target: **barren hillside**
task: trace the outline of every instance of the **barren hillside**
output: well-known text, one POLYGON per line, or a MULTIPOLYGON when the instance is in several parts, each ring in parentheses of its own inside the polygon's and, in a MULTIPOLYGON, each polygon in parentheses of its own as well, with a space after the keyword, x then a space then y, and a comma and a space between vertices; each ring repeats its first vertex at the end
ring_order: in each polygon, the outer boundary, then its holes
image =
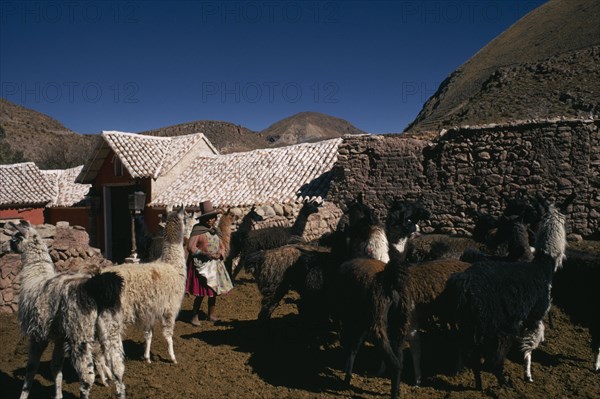
POLYGON ((438 131, 442 128, 456 125, 490 123, 511 120, 562 116, 600 116, 600 22, 600 0, 552 0, 528 14, 488 44, 450 75, 427 102, 415 120, 406 129, 412 133, 438 131))

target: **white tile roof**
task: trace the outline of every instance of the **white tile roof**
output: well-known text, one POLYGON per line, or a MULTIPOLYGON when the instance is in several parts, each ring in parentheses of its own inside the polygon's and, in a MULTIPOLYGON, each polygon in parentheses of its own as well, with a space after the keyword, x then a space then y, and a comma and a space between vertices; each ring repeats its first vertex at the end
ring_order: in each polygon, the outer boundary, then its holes
POLYGON ((43 170, 41 171, 46 177, 49 182, 54 189, 54 196, 50 205, 54 207, 64 207, 73 206, 85 200, 85 196, 88 192, 91 186, 90 184, 80 184, 75 182, 76 177, 78 176, 84 166, 82 165, 73 168, 62 170, 43 170))
POLYGON ((168 138, 149 136, 143 136, 131 133, 127 133, 108 131, 104 131, 102 136, 121 161, 133 178, 142 177, 150 177, 157 178, 160 172, 160 168, 163 160, 167 152, 168 146, 171 140, 168 138))
POLYGON ((202 139, 205 143, 209 153, 218 153, 202 133, 198 133, 173 137, 160 137, 113 131, 103 131, 94 151, 94 154, 86 164, 76 180, 81 183, 91 183, 99 171, 103 161, 109 152, 109 148, 116 154, 132 177, 137 178, 150 177, 155 179, 166 173, 189 151, 202 139))
POLYGON ((33 205, 35 204, 44 205, 52 201, 54 197, 54 189, 43 174, 33 162, 6 165, 0 165, 0 206, 12 206, 33 205))
POLYGON ((213 156, 199 156, 186 171, 182 173, 174 183, 160 194, 150 205, 155 206, 177 205, 196 206, 206 200, 211 200, 215 206, 241 206, 257 204, 288 203, 309 197, 326 196, 331 176, 331 170, 337 158, 337 150, 342 138, 324 141, 271 149, 261 149, 247 152, 213 156))

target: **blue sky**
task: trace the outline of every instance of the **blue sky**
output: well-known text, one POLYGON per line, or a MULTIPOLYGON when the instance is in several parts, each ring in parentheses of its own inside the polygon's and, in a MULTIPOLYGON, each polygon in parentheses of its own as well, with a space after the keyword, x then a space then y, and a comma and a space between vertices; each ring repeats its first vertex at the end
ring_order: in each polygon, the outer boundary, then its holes
POLYGON ((415 118, 424 103, 436 90, 440 82, 487 43, 527 13, 542 4, 544 0, 456 1, 447 0, 382 2, 337 1, 198 1, 4 1, 0 2, 0 97, 47 114, 79 133, 97 133, 103 130, 139 131, 202 119, 225 120, 259 131, 283 118, 302 111, 316 111, 346 119, 360 129, 373 133, 400 132, 415 118))

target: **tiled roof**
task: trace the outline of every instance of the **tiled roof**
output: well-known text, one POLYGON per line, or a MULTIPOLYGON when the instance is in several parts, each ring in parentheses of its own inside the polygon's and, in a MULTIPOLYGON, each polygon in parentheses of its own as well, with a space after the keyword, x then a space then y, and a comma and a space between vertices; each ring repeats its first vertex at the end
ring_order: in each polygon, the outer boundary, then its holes
POLYGON ((177 205, 196 206, 206 200, 211 200, 215 206, 240 206, 256 204, 287 203, 311 197, 326 197, 331 177, 331 170, 337 158, 337 148, 343 139, 335 139, 314 143, 304 144, 272 149, 261 149, 247 152, 213 156, 199 156, 186 171, 182 173, 174 183, 160 194, 150 205, 155 206, 177 205))
POLYGON ((49 182, 54 189, 54 195, 51 206, 60 207, 64 207, 73 206, 83 201, 91 186, 90 184, 80 184, 75 182, 76 177, 78 176, 82 169, 83 165, 72 168, 63 170, 43 170, 42 172, 46 177, 49 182))
POLYGON ((85 165, 77 180, 81 183, 89 183, 93 181, 110 149, 115 153, 133 178, 150 177, 155 179, 166 173, 195 145, 202 140, 206 143, 207 153, 217 153, 216 149, 211 145, 202 133, 198 133, 174 137, 160 137, 113 131, 103 131, 91 158, 85 165))
POLYGON ((44 175, 33 162, 22 163, 9 165, 0 165, 0 206, 7 206, 30 205, 37 204, 44 205, 53 200, 54 194, 54 190, 44 175))
POLYGON ((121 161, 133 178, 144 177, 158 177, 161 165, 166 153, 171 140, 165 137, 145 136, 130 133, 110 132, 104 131, 102 136, 121 161))

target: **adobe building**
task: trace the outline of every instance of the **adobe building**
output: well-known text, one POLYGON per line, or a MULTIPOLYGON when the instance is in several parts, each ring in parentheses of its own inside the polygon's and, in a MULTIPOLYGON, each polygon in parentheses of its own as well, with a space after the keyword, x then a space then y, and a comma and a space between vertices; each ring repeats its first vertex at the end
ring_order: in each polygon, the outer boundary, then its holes
MULTIPOLYGON (((122 262, 131 252, 131 213, 129 209, 129 195, 138 192, 145 194, 145 204, 150 203, 186 170, 197 157, 203 155, 215 155, 219 153, 202 133, 171 137, 159 137, 112 131, 105 131, 100 136, 90 158, 83 167, 76 179, 77 183, 90 184, 91 188, 87 199, 89 211, 89 231, 91 245, 102 249, 105 257, 116 262, 122 262)), ((150 233, 157 232, 160 214, 164 212, 164 208, 143 208, 143 214, 150 233)))

